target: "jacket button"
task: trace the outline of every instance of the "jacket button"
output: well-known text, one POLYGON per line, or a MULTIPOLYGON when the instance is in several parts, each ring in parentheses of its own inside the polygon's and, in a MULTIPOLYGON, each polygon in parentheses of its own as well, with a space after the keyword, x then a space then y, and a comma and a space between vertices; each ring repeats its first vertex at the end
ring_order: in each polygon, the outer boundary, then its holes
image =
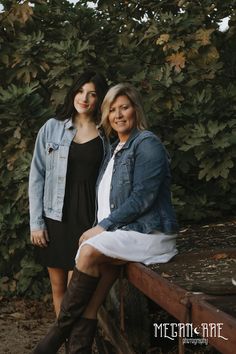
POLYGON ((112 203, 110 207, 111 207, 112 210, 114 208, 114 204, 112 203))

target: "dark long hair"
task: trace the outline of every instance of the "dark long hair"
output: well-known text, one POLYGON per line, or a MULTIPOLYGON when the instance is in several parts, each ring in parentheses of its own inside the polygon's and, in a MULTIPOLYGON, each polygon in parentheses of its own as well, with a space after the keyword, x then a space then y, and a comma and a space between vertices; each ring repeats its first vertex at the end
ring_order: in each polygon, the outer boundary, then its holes
POLYGON ((68 92, 64 100, 63 105, 59 107, 56 113, 56 119, 63 121, 69 118, 73 119, 76 112, 74 105, 74 99, 76 95, 80 89, 85 83, 92 82, 95 86, 96 93, 98 98, 96 104, 93 117, 95 122, 99 124, 101 116, 100 108, 105 95, 108 89, 108 85, 106 80, 104 76, 100 73, 93 71, 87 70, 82 73, 74 82, 68 92))

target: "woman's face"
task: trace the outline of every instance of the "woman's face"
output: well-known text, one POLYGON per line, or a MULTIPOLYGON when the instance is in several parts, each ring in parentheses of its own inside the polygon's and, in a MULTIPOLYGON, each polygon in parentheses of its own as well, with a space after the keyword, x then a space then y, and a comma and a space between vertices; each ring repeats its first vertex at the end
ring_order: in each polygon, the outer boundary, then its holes
POLYGON ((121 141, 126 141, 129 137, 132 130, 135 127, 136 123, 136 113, 132 103, 131 102, 127 96, 123 95, 122 96, 118 96, 113 102, 110 107, 109 117, 109 121, 111 126, 117 133, 120 140, 121 141))
POLYGON ((86 83, 81 87, 77 93, 74 98, 74 106, 76 110, 79 114, 83 114, 90 115, 94 112, 96 106, 97 100, 97 96, 95 87, 94 83, 90 82, 89 82, 87 83, 86 83))

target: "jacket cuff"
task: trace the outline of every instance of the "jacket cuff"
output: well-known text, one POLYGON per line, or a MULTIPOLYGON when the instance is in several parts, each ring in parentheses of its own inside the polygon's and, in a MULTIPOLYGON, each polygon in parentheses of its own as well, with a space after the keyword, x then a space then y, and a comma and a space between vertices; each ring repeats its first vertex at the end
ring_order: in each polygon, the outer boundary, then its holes
POLYGON ((107 231, 113 224, 107 217, 106 219, 104 219, 97 224, 103 228, 103 229, 107 231))
POLYGON ((45 220, 41 220, 41 221, 34 222, 30 222, 30 229, 31 231, 46 230, 46 225, 44 221, 45 220))

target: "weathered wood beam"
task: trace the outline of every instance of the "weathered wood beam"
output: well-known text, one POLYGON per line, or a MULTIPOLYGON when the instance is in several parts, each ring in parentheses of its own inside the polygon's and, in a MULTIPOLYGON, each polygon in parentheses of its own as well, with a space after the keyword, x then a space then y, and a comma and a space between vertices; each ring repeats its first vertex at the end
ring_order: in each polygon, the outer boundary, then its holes
POLYGON ((118 328, 114 322, 114 321, 104 307, 105 306, 102 306, 99 311, 98 316, 98 320, 102 328, 114 347, 116 348, 117 354, 135 354, 135 352, 128 342, 126 338, 124 333, 118 328))
POLYGON ((129 263, 126 267, 126 274, 129 281, 148 297, 155 302, 174 317, 183 322, 188 319, 188 298, 189 292, 172 283, 165 279, 161 276, 147 267, 139 263, 129 263))
MULTIPOLYGON (((198 294, 191 292, 189 292, 175 284, 168 281, 152 270, 139 263, 131 263, 126 266, 126 272, 128 280, 141 291, 156 303, 181 322, 186 323, 192 323, 196 326, 202 327, 205 323, 206 328, 219 324, 222 324, 222 330, 219 335, 209 335, 207 338, 210 344, 211 344, 225 354, 231 354, 235 352, 236 344, 236 318, 222 311, 210 303, 213 299, 217 299, 217 296, 211 296, 203 294, 198 294), (226 338, 226 340, 220 337, 222 336, 226 338)), ((219 297, 223 302, 223 296, 219 297)), ((183 349, 180 342, 180 349, 183 350, 183 349)), ((202 334, 200 330, 199 335, 202 334)))

